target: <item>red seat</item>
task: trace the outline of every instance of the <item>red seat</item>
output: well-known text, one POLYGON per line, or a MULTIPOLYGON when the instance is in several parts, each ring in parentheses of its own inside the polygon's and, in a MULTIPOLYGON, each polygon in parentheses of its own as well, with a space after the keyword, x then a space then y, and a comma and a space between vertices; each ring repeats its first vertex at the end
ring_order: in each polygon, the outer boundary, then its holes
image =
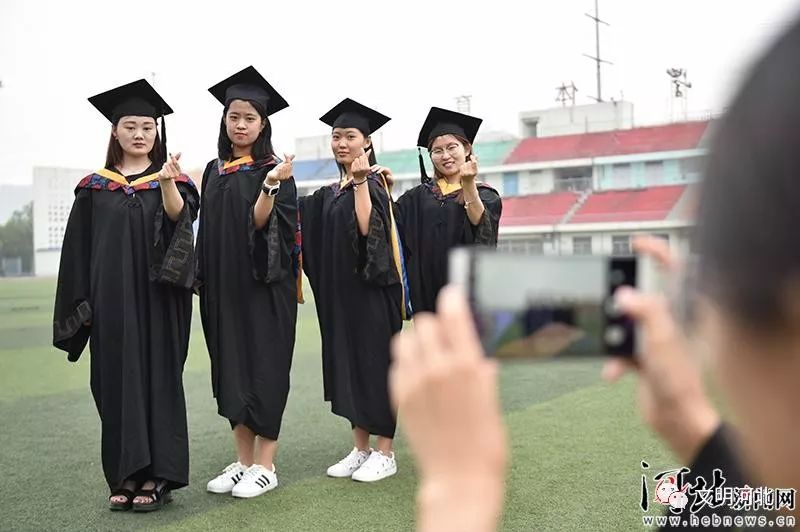
POLYGON ((607 156, 693 149, 697 148, 708 126, 709 121, 698 121, 614 131, 524 139, 514 149, 505 160, 503 164, 514 164, 571 159, 589 158, 607 156))
POLYGON ((560 223, 563 218, 577 201, 579 194, 572 192, 559 192, 555 193, 503 198, 503 210, 500 225, 507 226, 552 225, 560 223))
POLYGON ((677 185, 635 189, 594 192, 570 219, 568 223, 595 223, 637 221, 654 221, 666 219, 686 189, 686 185, 677 185))

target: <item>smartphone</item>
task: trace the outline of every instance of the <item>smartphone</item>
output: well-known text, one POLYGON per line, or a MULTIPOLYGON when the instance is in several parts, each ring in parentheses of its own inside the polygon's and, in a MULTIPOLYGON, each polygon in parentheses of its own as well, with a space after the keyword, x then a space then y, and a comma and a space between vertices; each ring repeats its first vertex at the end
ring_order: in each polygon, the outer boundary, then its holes
POLYGON ((621 286, 626 285, 650 292, 660 290, 660 276, 650 257, 580 256, 555 256, 529 255, 477 247, 465 247, 452 250, 449 259, 449 280, 466 290, 485 352, 490 356, 501 358, 547 359, 557 357, 600 356, 633 356, 638 350, 642 338, 633 320, 619 311, 614 302, 614 292, 621 286))

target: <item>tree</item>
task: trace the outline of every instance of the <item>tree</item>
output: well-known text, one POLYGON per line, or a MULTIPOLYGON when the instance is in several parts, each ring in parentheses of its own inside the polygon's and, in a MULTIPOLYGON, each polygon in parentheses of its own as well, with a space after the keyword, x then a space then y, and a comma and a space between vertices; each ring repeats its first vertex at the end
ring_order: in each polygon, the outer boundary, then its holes
POLYGON ((0 258, 10 258, 21 257, 22 261, 22 268, 23 272, 32 272, 33 262, 33 222, 32 209, 33 205, 31 201, 20 210, 14 212, 7 222, 0 227, 0 258))

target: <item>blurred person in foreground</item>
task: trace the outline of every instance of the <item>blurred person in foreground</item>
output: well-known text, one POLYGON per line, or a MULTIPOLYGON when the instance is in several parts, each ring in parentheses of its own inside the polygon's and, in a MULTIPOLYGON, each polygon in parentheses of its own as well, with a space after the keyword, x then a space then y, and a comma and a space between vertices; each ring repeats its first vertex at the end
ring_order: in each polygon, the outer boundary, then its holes
MULTIPOLYGON (((796 149, 800 138, 800 63, 800 24, 796 23, 754 67, 717 130, 701 192, 696 237, 700 256, 691 343, 671 312, 666 298, 622 287, 616 295, 619 306, 638 321, 645 335, 644 346, 634 361, 610 360, 604 369, 604 377, 612 382, 630 370, 637 375, 639 408, 645 422, 695 474, 720 468, 731 486, 800 487, 800 409, 800 250, 795 233, 800 225, 800 150, 796 149), (737 424, 735 432, 722 421, 705 392, 695 346, 700 348, 737 424)), ((395 405, 403 409, 406 434, 421 467, 418 526, 422 530, 493 530, 497 525, 501 511, 507 447, 500 416, 495 365, 484 357, 470 319, 466 298, 450 287, 440 296, 437 315, 418 315, 415 330, 404 333, 394 340, 395 362, 389 380, 395 405), (455 437, 461 445, 448 445, 455 437)), ((664 245, 648 237, 636 241, 637 252, 654 256, 668 272, 676 266, 664 245)))

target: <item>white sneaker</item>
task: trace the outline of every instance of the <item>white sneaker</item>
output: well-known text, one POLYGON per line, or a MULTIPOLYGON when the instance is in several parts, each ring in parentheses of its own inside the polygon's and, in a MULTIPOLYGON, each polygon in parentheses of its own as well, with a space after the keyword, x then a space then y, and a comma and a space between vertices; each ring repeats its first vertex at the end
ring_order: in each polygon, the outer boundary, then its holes
POLYGON ((327 475, 336 478, 344 478, 351 477, 355 471, 359 469, 368 459, 370 455, 370 451, 359 451, 355 446, 352 451, 344 458, 336 464, 331 466, 327 470, 327 475))
POLYGON ((255 464, 246 470, 242 479, 232 489, 232 496, 240 498, 252 498, 263 494, 277 487, 278 481, 274 466, 271 470, 259 464, 255 464))
POLYGON ((208 482, 207 487, 207 491, 220 494, 231 492, 233 488, 241 479, 247 469, 247 468, 237 461, 227 466, 220 475, 208 482))
POLYGON ((373 451, 365 463, 356 471, 352 475, 353 480, 361 482, 375 482, 396 474, 397 470, 397 466, 394 454, 386 455, 378 451, 373 451))

